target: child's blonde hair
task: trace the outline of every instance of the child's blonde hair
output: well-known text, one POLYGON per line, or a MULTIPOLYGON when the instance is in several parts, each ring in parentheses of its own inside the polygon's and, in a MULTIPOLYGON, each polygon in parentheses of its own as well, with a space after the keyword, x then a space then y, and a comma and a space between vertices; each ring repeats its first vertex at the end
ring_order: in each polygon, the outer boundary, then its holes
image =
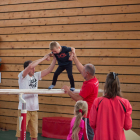
POLYGON ((79 127, 81 121, 82 115, 83 117, 86 113, 87 115, 88 107, 87 102, 85 101, 79 100, 81 101, 77 101, 75 105, 75 111, 76 119, 74 125, 72 129, 72 139, 74 139, 74 135, 77 131, 79 127))
POLYGON ((57 42, 55 41, 52 41, 49 46, 50 50, 52 50, 56 47, 57 48, 61 45, 57 42))

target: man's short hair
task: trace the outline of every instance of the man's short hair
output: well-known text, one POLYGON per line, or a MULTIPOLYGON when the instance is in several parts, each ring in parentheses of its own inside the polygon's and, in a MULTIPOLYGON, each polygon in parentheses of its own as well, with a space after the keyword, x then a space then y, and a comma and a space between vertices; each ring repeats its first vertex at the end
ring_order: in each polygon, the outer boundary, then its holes
POLYGON ((26 61, 24 63, 24 70, 27 66, 28 67, 29 64, 33 62, 30 60, 26 61))
POLYGON ((85 67, 85 71, 89 73, 90 75, 94 76, 95 74, 95 66, 91 64, 86 64, 85 67))
POLYGON ((58 42, 54 41, 52 41, 49 46, 50 50, 52 50, 56 47, 57 49, 59 45, 60 47, 60 44, 58 42))

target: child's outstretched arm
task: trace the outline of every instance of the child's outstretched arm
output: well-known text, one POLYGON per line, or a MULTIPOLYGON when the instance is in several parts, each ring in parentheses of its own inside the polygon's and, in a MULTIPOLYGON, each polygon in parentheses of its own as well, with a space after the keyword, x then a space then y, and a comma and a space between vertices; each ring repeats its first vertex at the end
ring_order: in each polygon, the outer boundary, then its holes
POLYGON ((69 58, 70 61, 72 61, 74 57, 75 52, 75 48, 71 47, 71 52, 72 52, 69 58))

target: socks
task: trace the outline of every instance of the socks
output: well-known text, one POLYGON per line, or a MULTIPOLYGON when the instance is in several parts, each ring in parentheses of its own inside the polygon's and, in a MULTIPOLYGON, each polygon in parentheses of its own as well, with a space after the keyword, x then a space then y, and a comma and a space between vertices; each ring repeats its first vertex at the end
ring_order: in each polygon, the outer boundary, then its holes
POLYGON ((48 89, 52 89, 55 85, 52 85, 48 87, 48 89))
POLYGON ((74 91, 76 89, 74 88, 70 88, 71 91, 74 91))

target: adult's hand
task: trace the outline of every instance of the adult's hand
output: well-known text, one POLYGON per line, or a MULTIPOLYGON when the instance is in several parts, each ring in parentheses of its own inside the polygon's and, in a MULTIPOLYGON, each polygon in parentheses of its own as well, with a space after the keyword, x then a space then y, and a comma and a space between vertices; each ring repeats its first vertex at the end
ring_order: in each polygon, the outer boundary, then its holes
POLYGON ((50 57, 49 53, 48 55, 47 53, 43 58, 44 60, 48 60, 49 62, 50 57))
POLYGON ((75 58, 76 57, 76 53, 77 52, 73 53, 73 57, 75 58))
POLYGON ((81 100, 83 100, 83 97, 78 94, 80 93, 75 93, 70 90, 70 87, 69 87, 65 85, 61 88, 65 90, 63 91, 68 94, 72 99, 76 101, 81 100))
POLYGON ((70 92, 70 87, 69 87, 65 85, 61 88, 64 89, 65 94, 66 92, 67 94, 69 90, 70 92))

